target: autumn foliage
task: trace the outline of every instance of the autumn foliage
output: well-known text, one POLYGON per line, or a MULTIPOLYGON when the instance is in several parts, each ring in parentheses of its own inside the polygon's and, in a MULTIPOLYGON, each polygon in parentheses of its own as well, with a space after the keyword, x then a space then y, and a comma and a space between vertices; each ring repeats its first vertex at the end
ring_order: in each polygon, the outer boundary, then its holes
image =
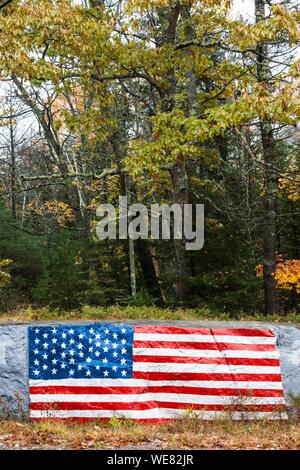
MULTIPOLYGON (((275 275, 276 282, 279 289, 294 290, 298 293, 300 293, 300 260, 297 259, 285 260, 282 256, 278 255, 275 275)), ((256 268, 256 272, 258 277, 262 277, 263 273, 263 265, 259 264, 256 268)))

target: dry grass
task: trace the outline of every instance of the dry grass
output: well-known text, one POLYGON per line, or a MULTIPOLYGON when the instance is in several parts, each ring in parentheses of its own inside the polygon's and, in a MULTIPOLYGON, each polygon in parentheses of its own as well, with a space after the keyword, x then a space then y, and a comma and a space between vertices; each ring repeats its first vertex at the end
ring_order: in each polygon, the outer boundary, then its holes
POLYGON ((209 422, 192 419, 182 419, 163 426, 144 426, 127 422, 97 423, 81 425, 52 422, 36 423, 23 423, 8 421, 1 421, 0 448, 19 449, 25 448, 34 449, 300 449, 300 423, 295 421, 285 422, 276 421, 272 422, 234 422, 229 420, 209 422))

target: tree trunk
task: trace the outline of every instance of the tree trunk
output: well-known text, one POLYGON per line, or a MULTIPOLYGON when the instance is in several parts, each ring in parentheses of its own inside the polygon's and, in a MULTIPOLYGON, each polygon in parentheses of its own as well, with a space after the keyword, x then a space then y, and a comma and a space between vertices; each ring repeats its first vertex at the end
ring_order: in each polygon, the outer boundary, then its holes
POLYGON ((10 162, 11 172, 10 176, 11 202, 11 213, 13 218, 16 219, 16 158, 15 149, 14 128, 12 118, 11 118, 9 122, 10 140, 10 162))
MULTIPOLYGON (((261 138, 264 163, 264 183, 265 187, 264 202, 263 246, 264 283, 265 299, 265 310, 266 314, 271 314, 278 311, 278 299, 275 276, 276 264, 277 228, 276 222, 277 216, 278 180, 276 172, 276 153, 274 133, 271 122, 260 118, 260 124, 261 138)), ((268 57, 268 48, 266 43, 260 43, 257 48, 257 74, 258 82, 266 84, 267 87, 270 86, 271 72, 268 57)), ((265 0, 255 0, 255 6, 256 22, 264 20, 266 14, 265 7, 266 5, 265 0)))
MULTIPOLYGON (((189 295, 188 278, 192 272, 192 268, 189 254, 185 249, 185 240, 174 240, 175 266, 176 279, 175 284, 176 296, 179 301, 184 303, 189 295)), ((183 214, 183 208, 184 204, 188 203, 189 192, 188 187, 188 181, 185 164, 184 160, 178 162, 169 170, 171 175, 173 195, 173 202, 181 205, 183 214)), ((171 8, 163 8, 158 11, 163 35, 163 43, 175 45, 177 27, 179 16, 183 11, 182 5, 178 4, 171 8)), ((161 94, 161 107, 163 112, 171 112, 174 107, 174 99, 176 83, 174 69, 171 67, 166 74, 166 78, 168 85, 161 94)))
MULTIPOLYGON (((174 244, 176 275, 176 296, 180 302, 185 302, 189 294, 190 290, 188 283, 188 279, 192 274, 192 267, 189 252, 186 251, 185 246, 186 241, 183 233, 182 239, 174 239, 173 244, 174 244)), ((173 187, 173 199, 174 203, 180 204, 182 210, 182 214, 184 214, 184 205, 189 203, 188 179, 184 162, 178 162, 170 171, 173 187)))

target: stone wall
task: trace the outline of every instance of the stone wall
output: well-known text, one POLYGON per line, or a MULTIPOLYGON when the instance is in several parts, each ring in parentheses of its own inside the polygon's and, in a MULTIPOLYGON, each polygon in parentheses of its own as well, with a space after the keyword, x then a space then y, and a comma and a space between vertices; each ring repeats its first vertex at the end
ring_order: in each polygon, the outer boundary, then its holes
MULTIPOLYGON (((9 412, 13 413, 17 416, 23 413, 27 413, 29 404, 28 395, 28 357, 27 330, 28 324, 0 324, 0 413, 5 413, 9 412)), ((277 346, 280 353, 283 384, 286 398, 289 402, 289 395, 300 396, 300 328, 294 325, 254 322, 223 322, 219 321, 179 322, 142 321, 136 322, 118 322, 110 322, 112 323, 177 325, 184 326, 210 328, 245 328, 249 327, 258 328, 265 328, 273 330, 277 337, 277 346)), ((38 322, 30 324, 30 326, 43 325, 74 324, 74 322, 38 322)), ((109 323, 107 322, 84 321, 86 322, 76 322, 76 324, 101 323, 109 323)))

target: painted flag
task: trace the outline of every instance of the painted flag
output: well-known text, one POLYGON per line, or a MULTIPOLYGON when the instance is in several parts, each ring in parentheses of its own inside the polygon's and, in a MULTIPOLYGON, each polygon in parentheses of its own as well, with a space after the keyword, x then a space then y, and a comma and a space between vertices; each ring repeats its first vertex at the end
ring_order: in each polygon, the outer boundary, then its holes
POLYGON ((29 328, 30 417, 35 420, 54 419, 86 421, 93 419, 109 420, 113 417, 132 419, 142 422, 154 423, 189 415, 205 419, 223 418, 229 416, 233 419, 286 418, 285 405, 280 368, 279 354, 276 348, 276 338, 271 330, 246 328, 192 328, 176 326, 140 326, 113 324, 92 324, 72 326, 38 326, 29 328))

